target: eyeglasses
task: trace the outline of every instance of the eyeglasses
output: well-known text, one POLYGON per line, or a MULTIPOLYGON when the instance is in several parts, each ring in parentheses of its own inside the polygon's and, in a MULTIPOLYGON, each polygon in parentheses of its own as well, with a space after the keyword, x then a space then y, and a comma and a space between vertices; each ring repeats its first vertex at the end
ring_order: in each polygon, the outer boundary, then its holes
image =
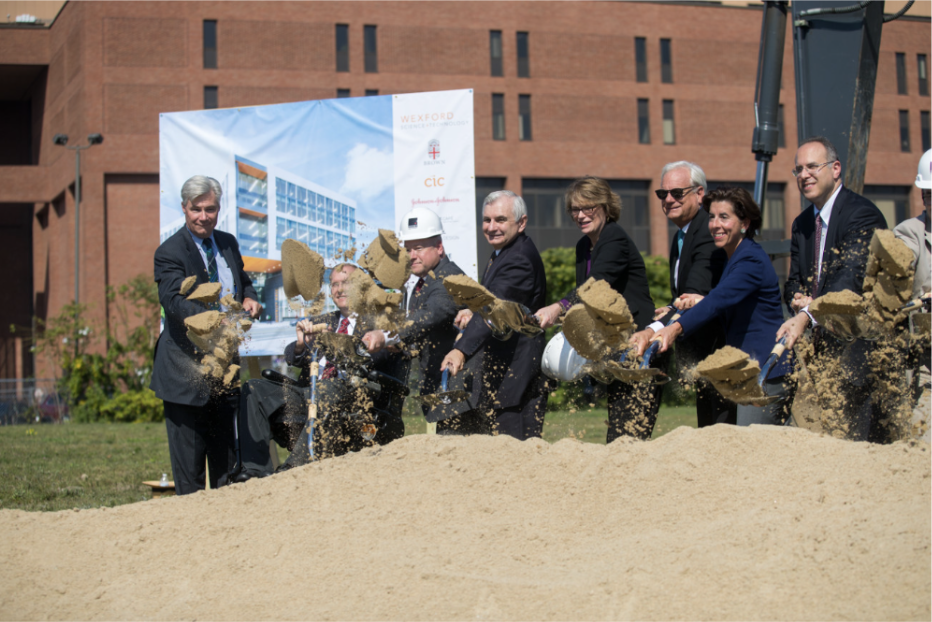
POLYGON ((814 177, 822 168, 828 164, 833 163, 838 160, 833 160, 817 164, 811 163, 804 166, 800 165, 792 170, 792 174, 796 177, 802 174, 804 170, 814 177))
POLYGON ((574 207, 569 209, 569 213, 574 217, 580 214, 588 217, 593 215, 596 210, 601 206, 596 205, 595 206, 579 207, 574 207))
POLYGON ((690 187, 673 189, 669 190, 661 189, 655 190, 655 194, 661 201, 665 200, 668 194, 672 196, 674 200, 679 201, 700 186, 692 186, 690 187))

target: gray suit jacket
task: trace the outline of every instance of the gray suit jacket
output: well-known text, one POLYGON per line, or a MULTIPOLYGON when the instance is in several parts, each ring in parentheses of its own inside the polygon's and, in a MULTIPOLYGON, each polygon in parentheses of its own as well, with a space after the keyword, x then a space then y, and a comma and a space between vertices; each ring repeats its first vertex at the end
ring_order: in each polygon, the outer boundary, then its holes
POLYGON ((925 211, 920 216, 906 220, 898 225, 894 230, 895 235, 907 245, 916 257, 913 290, 913 297, 918 297, 932 289, 932 284, 929 279, 932 275, 932 236, 930 236, 930 222, 925 211))
MULTIPOLYGON (((159 246, 154 256, 154 277, 158 286, 160 303, 165 313, 165 327, 156 345, 152 378, 150 387, 160 399, 184 405, 201 406, 207 403, 213 391, 219 390, 219 383, 212 382, 196 369, 200 356, 186 335, 184 319, 208 310, 205 304, 186 300, 179 292, 182 281, 189 276, 197 276, 195 287, 210 280, 203 259, 188 230, 184 227, 159 246)), ((214 234, 218 249, 233 273, 236 300, 242 302, 244 298, 259 299, 250 279, 244 270, 244 264, 235 237, 215 229, 214 234)))

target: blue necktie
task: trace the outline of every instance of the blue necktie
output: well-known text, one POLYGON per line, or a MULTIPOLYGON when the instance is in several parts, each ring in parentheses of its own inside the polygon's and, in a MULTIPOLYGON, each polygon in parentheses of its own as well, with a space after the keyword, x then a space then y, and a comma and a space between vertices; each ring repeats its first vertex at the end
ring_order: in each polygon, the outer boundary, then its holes
POLYGON ((681 228, 677 233, 676 237, 678 257, 681 255, 685 236, 685 234, 681 228))
POLYGON ((209 282, 214 283, 219 282, 219 276, 214 248, 210 238, 205 238, 202 243, 207 260, 207 267, 209 278, 209 282))

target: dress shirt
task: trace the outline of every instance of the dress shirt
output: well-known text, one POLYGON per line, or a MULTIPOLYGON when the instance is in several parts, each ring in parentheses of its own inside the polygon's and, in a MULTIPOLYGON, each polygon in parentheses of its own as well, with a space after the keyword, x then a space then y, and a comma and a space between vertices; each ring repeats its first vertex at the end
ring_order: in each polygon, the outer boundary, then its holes
MULTIPOLYGON (((822 258, 824 253, 825 243, 828 236, 829 228, 829 223, 834 203, 841 189, 843 184, 839 184, 839 186, 830 197, 823 207, 820 209, 813 204, 813 207, 817 218, 821 218, 823 223, 822 228, 822 236, 820 241, 820 245, 816 252, 817 260, 816 265, 821 273, 822 258)), ((819 325, 815 319, 809 312, 809 307, 808 305, 801 310, 808 315, 813 326, 819 325)), ((814 269, 813 275, 813 279, 815 279, 816 274, 814 269)))

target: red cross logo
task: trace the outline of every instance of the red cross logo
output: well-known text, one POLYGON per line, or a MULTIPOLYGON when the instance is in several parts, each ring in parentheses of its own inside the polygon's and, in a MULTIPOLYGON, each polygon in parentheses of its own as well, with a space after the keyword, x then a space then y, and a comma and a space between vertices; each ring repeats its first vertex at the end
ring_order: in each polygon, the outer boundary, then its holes
POLYGON ((429 142, 428 153, 430 155, 431 159, 435 160, 439 157, 440 153, 440 148, 439 141, 435 140, 432 140, 429 142))

